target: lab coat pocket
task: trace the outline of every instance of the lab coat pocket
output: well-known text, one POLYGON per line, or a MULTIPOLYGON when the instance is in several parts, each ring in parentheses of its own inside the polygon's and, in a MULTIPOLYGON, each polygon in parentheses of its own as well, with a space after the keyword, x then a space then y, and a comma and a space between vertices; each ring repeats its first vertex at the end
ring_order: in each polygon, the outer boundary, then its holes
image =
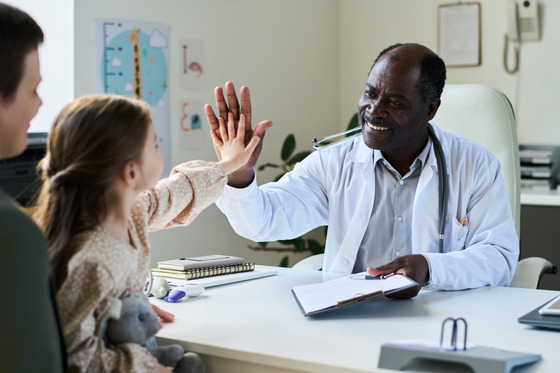
POLYGON ((448 241, 448 251, 455 251, 464 249, 466 238, 468 234, 469 229, 467 220, 468 219, 464 218, 460 221, 454 217, 450 216, 448 221, 452 222, 451 223, 451 230, 450 235, 448 241))

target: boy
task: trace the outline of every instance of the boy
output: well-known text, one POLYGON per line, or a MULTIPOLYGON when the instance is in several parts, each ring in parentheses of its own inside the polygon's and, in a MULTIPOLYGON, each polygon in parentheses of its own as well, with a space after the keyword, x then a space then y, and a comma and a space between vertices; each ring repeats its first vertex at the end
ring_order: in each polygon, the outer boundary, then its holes
MULTIPOLYGON (((0 359, 3 371, 16 372, 60 372, 66 370, 66 359, 64 342, 61 334, 54 294, 52 290, 50 269, 47 254, 47 243, 40 230, 12 199, 0 190, 0 282, 3 287, 4 306, 0 308, 0 359)), ((43 42, 43 31, 27 13, 0 2, 0 160, 21 154, 26 148, 29 122, 36 114, 42 102, 36 90, 41 79, 39 65, 38 46, 43 42)))

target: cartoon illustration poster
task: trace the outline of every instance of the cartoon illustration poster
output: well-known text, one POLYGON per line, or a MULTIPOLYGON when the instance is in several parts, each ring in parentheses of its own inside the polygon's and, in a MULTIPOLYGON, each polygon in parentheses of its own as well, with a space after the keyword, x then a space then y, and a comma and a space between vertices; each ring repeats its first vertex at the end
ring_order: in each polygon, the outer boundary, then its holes
POLYGON ((204 46, 202 39, 183 39, 181 42, 182 61, 181 66, 181 88, 190 89, 196 89, 204 87, 205 79, 205 75, 204 46))
POLYGON ((164 175, 169 173, 171 169, 170 117, 168 79, 169 75, 169 27, 160 25, 109 20, 97 20, 96 25, 96 72, 96 92, 101 93, 119 94, 142 99, 150 106, 152 119, 158 138, 159 146, 164 162, 164 175))
POLYGON ((207 123, 202 123, 204 113, 201 100, 194 99, 180 102, 180 122, 179 143, 181 149, 190 149, 202 147, 204 140, 204 136, 209 136, 208 134, 209 128, 207 123), (205 131, 201 130, 205 126, 205 131))

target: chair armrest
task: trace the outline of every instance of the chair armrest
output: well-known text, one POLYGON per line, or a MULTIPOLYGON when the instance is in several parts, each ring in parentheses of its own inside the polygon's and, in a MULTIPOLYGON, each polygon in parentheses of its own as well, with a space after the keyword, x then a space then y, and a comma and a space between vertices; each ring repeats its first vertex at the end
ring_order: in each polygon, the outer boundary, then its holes
POLYGON ((557 273, 557 267, 547 260, 540 257, 529 257, 518 262, 516 270, 511 283, 510 287, 528 288, 537 289, 541 279, 544 274, 553 274, 557 273))
POLYGON ((313 270, 318 271, 322 270, 323 264, 324 254, 317 254, 306 258, 297 263, 292 266, 292 268, 296 269, 313 270))

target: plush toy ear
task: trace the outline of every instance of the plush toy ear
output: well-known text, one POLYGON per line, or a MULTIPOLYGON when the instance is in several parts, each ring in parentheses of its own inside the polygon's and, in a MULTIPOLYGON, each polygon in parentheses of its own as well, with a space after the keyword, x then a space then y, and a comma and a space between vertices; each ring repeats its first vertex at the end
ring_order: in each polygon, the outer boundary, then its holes
POLYGON ((96 330, 96 335, 104 340, 106 346, 110 345, 106 337, 106 332, 107 324, 110 319, 119 319, 121 315, 122 306, 122 302, 119 298, 114 298, 110 303, 108 308, 101 316, 97 325, 96 330))

